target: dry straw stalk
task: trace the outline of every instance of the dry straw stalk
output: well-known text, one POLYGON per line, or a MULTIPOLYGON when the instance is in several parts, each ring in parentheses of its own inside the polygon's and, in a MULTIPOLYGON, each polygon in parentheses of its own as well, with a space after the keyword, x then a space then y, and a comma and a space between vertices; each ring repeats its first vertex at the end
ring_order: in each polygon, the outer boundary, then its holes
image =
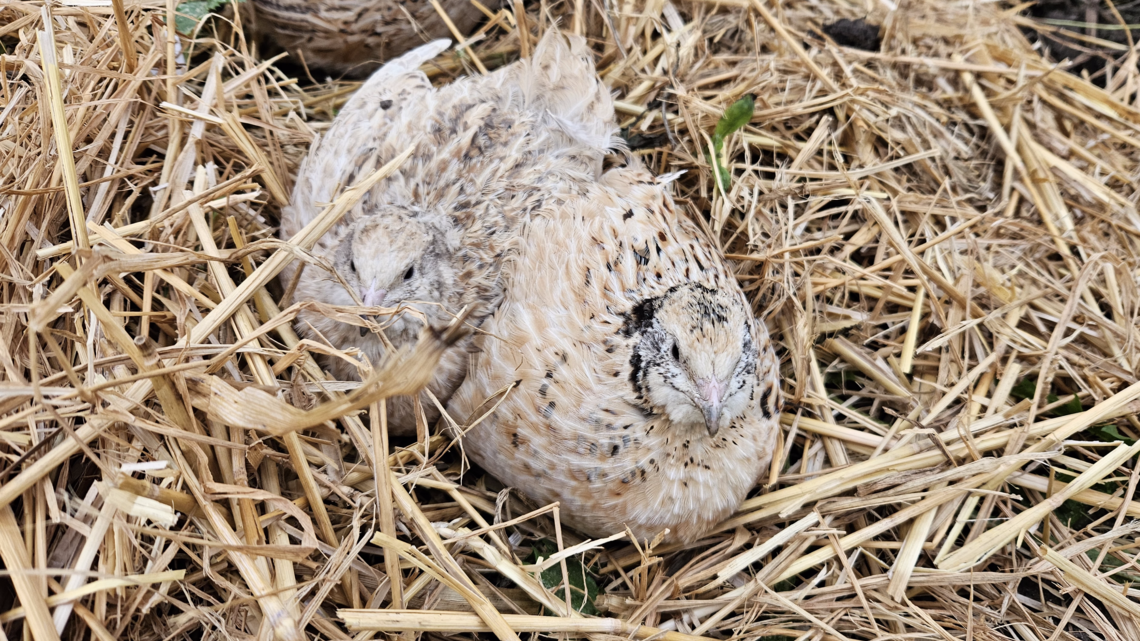
MULTIPOLYGON (((494 68, 528 54, 552 21, 587 36, 630 147, 657 173, 684 171, 673 183, 678 206, 705 224, 776 339, 786 403, 773 467, 740 510, 704 539, 684 546, 615 536, 591 542, 558 525, 553 506, 532 506, 465 464, 461 448, 439 426, 423 425, 415 441, 388 435, 384 399, 419 388, 462 322, 345 382, 324 373, 325 358, 352 358, 291 328, 302 308, 278 276, 292 260, 323 269, 307 252, 370 186, 398 169, 404 154, 340 195, 297 237, 279 242, 275 229, 301 157, 357 86, 262 55, 248 15, 226 7, 192 34, 173 34, 176 1, 0 3, 0 561, 0 624, 5 637, 37 639, 357 638, 540 633, 603 639, 1018 639, 1024 641, 1140 638, 1134 517, 1140 516, 1140 330, 1140 126, 1138 54, 1119 28, 1042 25, 1018 7, 964 1, 857 4, 808 0, 653 0, 523 3, 487 9, 487 24, 424 69, 435 83, 494 68), (718 118, 745 94, 756 97, 754 117, 724 144, 725 190, 706 154, 718 118), (867 18, 882 42, 841 42, 821 32, 839 18, 867 18), (1078 68, 1049 57, 1059 40, 1116 61, 1078 68)), ((358 323, 355 309, 308 306, 313 311, 358 323)), ((1097 18, 1140 24, 1124 5, 1097 18)))

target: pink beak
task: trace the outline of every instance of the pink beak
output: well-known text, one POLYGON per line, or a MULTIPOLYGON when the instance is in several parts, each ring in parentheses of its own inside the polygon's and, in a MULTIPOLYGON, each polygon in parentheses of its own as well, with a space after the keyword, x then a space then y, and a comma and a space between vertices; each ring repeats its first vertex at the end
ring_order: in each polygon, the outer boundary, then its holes
POLYGON ((376 288, 376 283, 374 280, 370 285, 368 289, 363 292, 361 298, 364 306, 369 307, 377 307, 382 305, 388 293, 386 289, 380 289, 376 288))
POLYGON ((707 429, 710 437, 715 436, 719 429, 726 385, 712 377, 698 382, 698 388, 702 397, 700 405, 705 419, 707 429))

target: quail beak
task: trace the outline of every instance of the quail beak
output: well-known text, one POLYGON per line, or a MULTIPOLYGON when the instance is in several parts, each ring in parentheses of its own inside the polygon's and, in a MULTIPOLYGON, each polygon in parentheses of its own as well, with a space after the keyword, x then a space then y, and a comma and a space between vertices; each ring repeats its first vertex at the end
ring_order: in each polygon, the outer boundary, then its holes
POLYGON ((714 379, 710 378, 699 382, 698 386, 701 396, 700 407, 704 416, 707 429, 710 437, 714 437, 719 429, 724 397, 725 385, 714 379))
POLYGON ((386 289, 376 287, 376 282, 374 279, 367 289, 362 292, 361 299, 365 307, 377 307, 383 304, 385 298, 388 292, 386 289))
MULTIPOLYGON (((388 292, 384 289, 376 287, 376 282, 374 279, 367 289, 361 290, 360 295, 362 304, 366 307, 377 307, 382 305, 388 292)), ((360 327, 360 333, 361 337, 365 336, 370 330, 366 327, 360 327)), ((366 320, 370 318, 374 320, 375 316, 370 317, 364 315, 360 316, 366 320)))

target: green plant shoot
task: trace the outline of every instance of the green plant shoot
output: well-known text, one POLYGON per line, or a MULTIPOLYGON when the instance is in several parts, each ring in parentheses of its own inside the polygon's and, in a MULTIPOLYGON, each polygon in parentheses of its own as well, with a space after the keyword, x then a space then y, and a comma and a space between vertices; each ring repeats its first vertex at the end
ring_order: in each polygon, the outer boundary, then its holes
POLYGON ((728 193, 731 183, 731 174, 727 166, 727 161, 724 157, 724 142, 731 135, 749 123, 754 113, 755 103, 753 96, 746 96, 731 105, 719 120, 714 131, 712 138, 713 148, 710 163, 715 165, 722 192, 728 193))
MULTIPOLYGON (((570 584, 571 594, 571 607, 580 613, 592 616, 597 616, 601 613, 594 607, 594 601, 600 593, 600 589, 592 575, 591 571, 585 566, 579 557, 572 557, 567 559, 567 578, 570 584)), ((555 565, 541 572, 540 578, 544 586, 548 589, 558 588, 557 597, 562 598, 562 590, 558 587, 562 582, 562 574, 560 565, 555 565)), ((557 552, 557 548, 552 542, 545 540, 540 540, 535 543, 530 562, 537 562, 541 558, 548 557, 557 552)))

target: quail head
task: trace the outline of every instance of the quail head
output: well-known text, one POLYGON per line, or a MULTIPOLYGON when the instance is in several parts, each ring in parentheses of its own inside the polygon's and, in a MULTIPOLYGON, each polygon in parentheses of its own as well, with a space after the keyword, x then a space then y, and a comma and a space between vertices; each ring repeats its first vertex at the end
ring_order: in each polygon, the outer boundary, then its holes
MULTIPOLYGON (((319 241, 334 258, 330 270, 314 264, 307 266, 296 284, 294 298, 342 306, 360 306, 368 308, 367 325, 357 326, 335 320, 314 310, 304 310, 299 314, 298 327, 303 335, 343 348, 356 347, 375 365, 383 360, 391 346, 397 347, 413 344, 427 325, 437 328, 445 326, 453 317, 447 312, 455 302, 457 291, 449 253, 454 244, 447 239, 447 233, 427 223, 411 209, 389 205, 374 209, 372 214, 343 227, 338 235, 328 235, 319 241)), ((460 381, 466 361, 463 350, 449 350, 445 354, 428 389, 439 398, 447 399, 460 381)), ((414 404, 405 399, 389 403, 389 422, 395 425, 415 426, 414 404)), ((330 372, 340 380, 358 379, 358 367, 345 359, 334 358, 326 361, 330 372)), ((433 403, 423 403, 424 416, 429 422, 439 416, 433 403)))
POLYGON ((723 424, 744 414, 756 383, 757 351, 752 339, 751 313, 736 296, 694 282, 673 287, 660 297, 645 300, 631 311, 623 332, 638 339, 632 348, 631 382, 647 408, 668 418, 673 425, 688 430, 706 429, 710 437, 715 437, 723 424))

